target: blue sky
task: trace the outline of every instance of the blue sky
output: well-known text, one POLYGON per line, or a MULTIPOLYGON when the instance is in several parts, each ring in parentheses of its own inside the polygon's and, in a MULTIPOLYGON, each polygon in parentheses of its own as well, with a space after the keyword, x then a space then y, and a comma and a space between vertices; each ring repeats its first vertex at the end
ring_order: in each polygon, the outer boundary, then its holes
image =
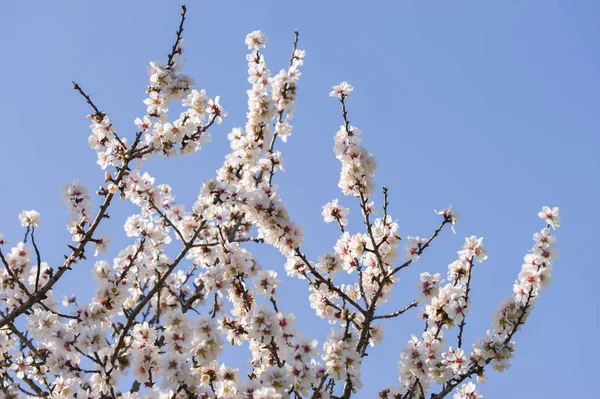
MULTIPOLYGON (((304 249, 313 258, 331 249, 337 238, 335 227, 321 223, 321 205, 341 195, 337 188, 339 165, 332 152, 332 139, 341 122, 337 102, 327 96, 331 86, 345 79, 356 87, 349 108, 350 122, 363 130, 365 145, 378 159, 377 184, 389 186, 391 215, 399 220, 401 235, 429 235, 439 222, 432 210, 452 203, 462 216, 456 235, 445 231, 419 262, 402 276, 389 309, 401 308, 417 295, 413 285, 420 271, 444 272, 466 235, 483 235, 490 259, 475 271, 472 312, 467 321, 467 342, 484 335, 496 306, 511 290, 525 253, 532 245, 531 235, 542 226, 536 215, 542 205, 560 206, 564 225, 558 232, 558 249, 562 256, 556 263, 553 284, 545 291, 527 325, 516 335, 517 352, 510 371, 489 374, 489 382, 480 388, 486 398, 534 398, 589 397, 599 354, 595 336, 600 326, 597 287, 599 276, 595 246, 599 185, 600 34, 600 5, 593 1, 422 2, 412 1, 382 2, 338 1, 300 2, 188 2, 189 19, 185 29, 187 70, 211 96, 219 95, 230 116, 212 132, 213 141, 194 157, 149 162, 148 169, 159 181, 171 183, 180 203, 192 205, 202 181, 212 176, 228 150, 226 133, 245 122, 247 87, 244 37, 247 32, 260 28, 270 37, 266 61, 273 72, 286 66, 294 28, 300 31, 300 47, 308 50, 297 101, 294 135, 282 146, 286 172, 274 178, 294 220, 302 221, 306 237, 304 249)), ((179 13, 177 2, 31 2, 3 1, 0 6, 0 38, 2 89, 0 100, 0 229, 14 244, 23 236, 16 217, 22 209, 38 209, 44 223, 38 235, 43 255, 53 266, 59 263, 70 239, 63 225, 68 219, 59 191, 62 184, 78 179, 94 190, 103 177, 88 146, 88 107, 72 89, 71 80, 76 80, 109 115, 123 136, 134 134, 133 118, 142 115, 147 61, 164 59, 172 43, 179 13)), ((370 397, 386 385, 397 382, 396 362, 408 338, 422 328, 414 312, 386 325, 386 340, 365 359, 363 370, 364 389, 357 397, 370 397)), ((296 314, 300 330, 322 342, 330 326, 312 313, 303 281, 284 278, 283 308, 296 314)), ((89 296, 92 289, 89 264, 79 264, 56 291, 89 296)), ((125 244, 122 223, 133 206, 121 201, 101 229, 125 244)), ((283 259, 272 249, 251 247, 263 265, 283 273, 283 259)), ((226 359, 243 364, 248 351, 227 352, 226 359)), ((350 198, 341 200, 358 217, 358 205, 350 198)), ((350 230, 359 232, 360 222, 354 218, 350 230)))

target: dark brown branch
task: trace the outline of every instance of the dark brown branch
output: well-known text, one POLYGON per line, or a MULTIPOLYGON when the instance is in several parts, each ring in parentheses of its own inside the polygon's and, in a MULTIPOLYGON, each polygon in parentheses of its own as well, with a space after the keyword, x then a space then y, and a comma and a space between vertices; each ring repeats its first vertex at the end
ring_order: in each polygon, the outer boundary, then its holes
MULTIPOLYGON (((92 114, 97 121, 101 122, 107 114, 98 109, 91 99, 89 95, 85 93, 81 87, 73 80, 73 88, 81 94, 89 105, 91 106, 94 111, 94 114, 92 114)), ((119 143, 123 149, 127 148, 123 141, 121 139, 116 132, 112 132, 119 143)))
POLYGON ((300 257, 306 266, 315 277, 319 283, 323 283, 332 291, 338 294, 342 298, 347 301, 355 307, 361 313, 365 314, 365 310, 357 303, 345 293, 341 290, 329 279, 325 279, 310 263, 306 257, 299 249, 295 249, 295 252, 298 257, 300 257))
POLYGON ((168 56, 167 67, 171 69, 174 65, 173 61, 176 54, 180 54, 179 44, 182 38, 182 34, 184 29, 184 24, 186 16, 187 9, 185 4, 181 5, 180 23, 176 34, 176 39, 171 51, 168 56))
POLYGON ((377 315, 372 318, 373 320, 394 318, 404 313, 410 309, 417 306, 419 302, 415 300, 405 307, 398 311, 391 313, 383 315, 377 315))
POLYGON ((96 119, 100 122, 104 118, 105 114, 105 113, 101 112, 98 108, 93 102, 88 94, 86 94, 80 86, 74 81, 73 82, 73 88, 81 94, 89 105, 91 106, 94 111, 94 115, 96 119))
POLYGON ((289 66, 292 67, 294 61, 296 57, 295 58, 295 53, 297 49, 297 47, 299 36, 299 32, 296 28, 296 30, 294 30, 294 34, 293 47, 290 58, 289 66))
POLYGON ((389 202, 388 201, 388 189, 387 187, 383 187, 383 205, 384 217, 383 219, 384 223, 387 223, 388 209, 389 202))
POLYGON ((37 267, 35 284, 34 291, 36 291, 37 293, 38 288, 41 270, 41 259, 40 252, 36 244, 34 236, 35 228, 36 227, 32 227, 31 236, 32 243, 36 254, 37 263, 37 267))
MULTIPOLYGON (((468 306, 468 304, 470 289, 470 285, 472 277, 472 273, 473 267, 474 257, 472 257, 469 262, 468 278, 466 286, 466 291, 464 296, 465 302, 465 310, 468 306)), ((457 338, 457 347, 460 348, 462 347, 462 339, 464 328, 466 324, 466 316, 463 308, 463 318, 459 326, 459 332, 457 338)))
MULTIPOLYGON (((445 225, 450 222, 450 218, 446 216, 443 221, 426 242, 419 246, 419 248, 416 253, 417 255, 421 255, 427 247, 429 247, 431 243, 439 234, 442 230, 445 225)), ((397 273, 399 271, 405 268, 411 264, 413 261, 412 259, 407 261, 401 265, 393 269, 391 273, 390 272, 390 277, 397 273)))
POLYGON ((154 210, 158 213, 168 226, 172 227, 177 234, 183 243, 184 241, 185 243, 185 238, 181 232, 175 225, 155 204, 150 195, 149 195, 147 199, 148 201, 151 205, 154 210))

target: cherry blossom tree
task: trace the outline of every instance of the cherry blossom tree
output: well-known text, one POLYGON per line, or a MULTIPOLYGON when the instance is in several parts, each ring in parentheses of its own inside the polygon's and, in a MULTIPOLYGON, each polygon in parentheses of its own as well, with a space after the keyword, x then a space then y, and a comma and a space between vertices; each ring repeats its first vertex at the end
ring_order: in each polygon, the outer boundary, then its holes
POLYGON ((362 145, 360 129, 351 124, 348 109, 353 87, 343 81, 328 94, 341 106, 341 125, 334 137, 334 152, 341 165, 339 187, 343 195, 353 197, 360 212, 355 216, 335 198, 323 206, 323 221, 336 224, 341 234, 331 252, 311 261, 302 249, 304 234, 280 198, 273 176, 283 168, 282 153, 276 149, 278 140, 285 143, 293 131, 291 123, 305 52, 299 49, 296 31, 288 67, 272 75, 261 52, 268 40, 260 30, 248 34, 248 108, 246 125, 227 134, 232 149, 213 178, 203 183, 196 201, 190 208, 176 202, 170 185, 157 183, 144 169, 145 162, 156 157, 170 158, 198 153, 211 139, 209 131, 228 115, 218 97, 194 88, 194 79, 184 73, 183 36, 186 8, 182 5, 180 25, 165 62, 150 62, 145 114, 135 120, 135 135, 120 134, 109 118, 76 82, 73 87, 91 107, 89 145, 96 153, 98 166, 105 171, 105 179, 95 194, 76 181, 64 186, 61 194, 71 221, 66 225, 73 239, 61 265, 45 263, 36 242, 36 231, 44 227, 36 210, 23 211, 18 218, 24 229, 24 238, 13 246, 0 233, 0 305, 0 389, 2 397, 99 398, 349 398, 361 393, 361 368, 371 348, 383 341, 385 324, 417 307, 425 329, 412 336, 398 357, 399 380, 380 390, 379 398, 481 399, 475 383, 484 383, 488 370, 506 371, 515 350, 515 334, 523 327, 541 292, 550 283, 553 262, 556 258, 554 230, 560 226, 559 209, 544 206, 537 216, 544 220, 512 288, 499 306, 488 332, 469 348, 462 341, 472 301, 470 294, 477 270, 488 257, 482 237, 468 236, 445 275, 422 272, 416 284, 415 300, 388 314, 380 306, 389 301, 400 273, 417 262, 443 231, 457 227, 458 213, 450 207, 439 211, 439 226, 427 237, 400 236, 398 224, 390 213, 387 188, 381 188, 382 205, 378 210, 374 198, 379 196, 374 180, 376 160, 362 145), (312 309, 332 327, 328 337, 313 337, 296 328, 294 316, 277 304, 282 273, 305 282, 312 309), (90 303, 80 303, 76 297, 54 298, 53 287, 92 256, 96 290, 90 303), (110 261, 101 258, 114 241, 102 232, 102 224, 119 199, 132 202, 139 210, 123 223, 127 239, 117 257, 110 261), (248 345, 250 355, 247 373, 218 361, 225 344, 248 345), (254 245, 275 246, 288 260, 275 270, 263 269, 250 251, 254 245), (347 228, 350 216, 362 220, 365 230, 353 234, 347 228), (181 106, 179 115, 169 114, 169 110, 181 106))

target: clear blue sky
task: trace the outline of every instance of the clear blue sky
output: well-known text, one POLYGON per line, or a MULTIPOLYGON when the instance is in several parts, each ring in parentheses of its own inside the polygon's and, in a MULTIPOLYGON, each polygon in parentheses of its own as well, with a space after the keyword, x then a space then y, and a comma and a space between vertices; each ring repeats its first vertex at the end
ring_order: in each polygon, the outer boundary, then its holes
MULTIPOLYGON (((481 391, 488 399, 590 397, 597 372, 599 313, 597 286, 599 279, 596 245, 599 189, 600 4, 596 1, 547 1, 368 2, 357 1, 279 2, 190 2, 185 34, 187 69, 211 96, 219 95, 229 114, 222 125, 212 130, 213 142, 194 157, 149 163, 149 169, 159 182, 170 182, 180 202, 191 205, 203 180, 213 175, 227 150, 226 133, 245 122, 247 88, 244 34, 261 28, 270 38, 266 59, 273 72, 287 65, 293 29, 300 29, 300 47, 308 51, 298 97, 294 134, 282 148, 287 173, 275 176, 294 219, 303 223, 306 236, 305 249, 313 259, 334 246, 337 229, 320 221, 321 205, 340 195, 337 186, 339 164, 332 152, 332 137, 341 122, 337 103, 327 96, 331 86, 344 79, 356 86, 349 108, 351 123, 363 129, 366 147, 378 157, 377 184, 389 186, 392 216, 398 218, 402 235, 429 235, 439 222, 432 210, 452 203, 462 216, 456 235, 445 232, 413 268, 402 276, 389 309, 406 305, 416 294, 413 284, 421 271, 445 271, 466 235, 484 236, 490 259, 475 271, 474 304, 467 326, 469 343, 486 332, 497 304, 511 291, 524 254, 532 246, 531 234, 542 226, 536 215, 542 205, 560 206, 564 225, 558 232, 559 259, 555 265, 554 284, 544 293, 524 330, 516 335, 518 349, 511 369, 504 374, 492 373, 481 391)), ((16 216, 22 209, 39 209, 44 223, 38 236, 45 259, 56 267, 70 239, 63 225, 68 218, 59 191, 62 184, 78 178, 93 190, 103 177, 87 144, 89 109, 73 90, 70 81, 75 79, 112 118, 122 135, 134 134, 133 118, 142 115, 147 61, 164 59, 172 43, 180 9, 175 1, 33 2, 3 1, 0 5, 0 38, 2 89, 0 96, 0 230, 14 243, 23 237, 16 216)), ((364 389, 358 397, 369 397, 389 383, 397 383, 396 363, 407 340, 422 327, 413 314, 387 324, 384 344, 372 350, 363 367, 364 389)), ((296 314, 299 328, 321 342, 330 327, 310 310, 304 282, 285 278, 283 288, 293 296, 282 300, 282 307, 296 314)), ((92 289, 89 264, 80 264, 56 291, 60 293, 75 292, 86 298, 92 289)), ((120 241, 124 216, 134 208, 122 201, 102 229, 120 241)), ((283 273, 283 259, 272 250, 252 248, 264 265, 283 273)), ((243 350, 225 356, 241 364, 250 355, 243 350)), ((355 201, 344 197, 343 203, 359 214, 355 201)), ((355 218, 353 232, 361 226, 355 218)))

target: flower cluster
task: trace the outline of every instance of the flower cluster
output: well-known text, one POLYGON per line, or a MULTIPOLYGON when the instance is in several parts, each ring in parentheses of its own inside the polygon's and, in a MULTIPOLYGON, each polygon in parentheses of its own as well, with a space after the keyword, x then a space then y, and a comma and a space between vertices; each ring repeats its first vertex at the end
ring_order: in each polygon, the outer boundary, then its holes
POLYGON ((264 184, 268 182, 270 187, 272 175, 278 170, 283 170, 283 163, 280 152, 273 150, 274 141, 276 136, 280 136, 284 142, 291 135, 292 126, 289 122, 293 114, 297 83, 301 75, 299 67, 303 65, 304 51, 295 48, 288 69, 282 70, 272 78, 271 73, 266 64, 264 56, 260 51, 267 44, 267 38, 261 31, 254 31, 246 36, 246 43, 251 51, 247 56, 248 66, 248 80, 253 86, 247 91, 248 97, 248 103, 247 122, 244 129, 236 128, 228 136, 232 150, 228 155, 224 164, 217 172, 219 180, 228 183, 239 183, 248 190, 260 183, 264 184), (270 121, 274 121, 275 131, 271 130, 270 121))
POLYGON ((512 336, 517 332, 526 321, 538 298, 540 293, 551 281, 551 277, 553 262, 558 256, 555 247, 555 236, 551 234, 550 227, 556 228, 560 226, 559 207, 550 208, 545 206, 539 214, 540 218, 546 222, 547 226, 532 236, 535 243, 530 253, 525 255, 523 264, 513 289, 513 294, 500 303, 493 320, 493 328, 487 332, 487 336, 482 340, 474 344, 471 361, 481 366, 490 363, 495 370, 503 371, 509 367, 509 359, 513 357, 515 346, 512 336))
POLYGON ((11 309, 15 308, 25 300, 26 294, 23 289, 18 283, 22 281, 26 281, 35 271, 31 263, 31 254, 33 249, 22 242, 19 242, 5 255, 3 260, 4 268, 0 269, 0 282, 2 285, 2 291, 0 291, 0 298, 7 308, 11 309))
POLYGON ((66 203, 69 215, 71 218, 70 222, 67 224, 67 228, 73 236, 73 241, 78 242, 82 240, 85 233, 85 225, 91 225, 92 221, 89 219, 93 217, 91 199, 89 191, 85 186, 81 185, 77 180, 71 183, 64 185, 61 191, 62 195, 62 202, 66 203))
POLYGON ((97 163, 103 170, 109 166, 113 166, 117 167, 121 165, 126 153, 126 142, 118 138, 116 129, 113 125, 111 120, 103 112, 87 115, 92 121, 90 128, 92 132, 88 139, 88 143, 91 149, 97 152, 97 163))
MULTIPOLYGON (((373 176, 375 172, 376 164, 375 157, 364 148, 361 144, 361 131, 357 128, 351 125, 346 121, 345 125, 341 126, 334 138, 334 152, 342 164, 342 169, 338 186, 346 196, 347 195, 370 197, 374 190, 375 184, 373 180, 373 176)), ((346 96, 342 96, 341 100, 343 104, 346 96)))
POLYGON ((344 381, 348 380, 357 388, 363 387, 360 378, 360 366, 361 362, 360 355, 355 351, 356 343, 356 337, 352 334, 345 333, 342 329, 329 334, 323 348, 324 353, 323 356, 326 366, 326 372, 336 381, 344 381))
POLYGON ((166 156, 175 156, 178 152, 184 155, 191 154, 201 149, 203 143, 210 141, 211 137, 207 130, 213 123, 221 123, 222 117, 228 115, 219 102, 219 95, 213 100, 208 97, 205 90, 190 89, 194 82, 191 77, 182 73, 183 63, 183 39, 178 39, 175 49, 166 63, 151 62, 148 71, 150 82, 147 90, 148 96, 143 102, 147 105, 146 116, 134 120, 139 130, 138 135, 143 134, 141 141, 143 151, 140 151, 140 157, 148 156, 153 152, 159 152, 166 156), (186 109, 174 122, 167 122, 169 104, 173 101, 180 102, 186 109))
POLYGON ((459 258, 448 265, 448 283, 442 286, 441 277, 439 273, 432 275, 426 272, 421 274, 420 282, 415 285, 420 291, 420 298, 425 299, 425 308, 419 315, 426 321, 426 329, 421 339, 413 336, 401 354, 401 359, 398 366, 403 391, 408 392, 418 386, 424 396, 432 382, 438 384, 444 384, 456 375, 460 375, 467 372, 469 364, 462 348, 462 334, 465 318, 468 314, 471 303, 469 292, 474 262, 483 262, 487 257, 487 251, 483 245, 483 239, 472 236, 465 239, 465 243, 462 249, 457 252, 459 258), (459 337, 458 348, 451 347, 445 352, 444 330, 450 329, 459 325, 459 337))

